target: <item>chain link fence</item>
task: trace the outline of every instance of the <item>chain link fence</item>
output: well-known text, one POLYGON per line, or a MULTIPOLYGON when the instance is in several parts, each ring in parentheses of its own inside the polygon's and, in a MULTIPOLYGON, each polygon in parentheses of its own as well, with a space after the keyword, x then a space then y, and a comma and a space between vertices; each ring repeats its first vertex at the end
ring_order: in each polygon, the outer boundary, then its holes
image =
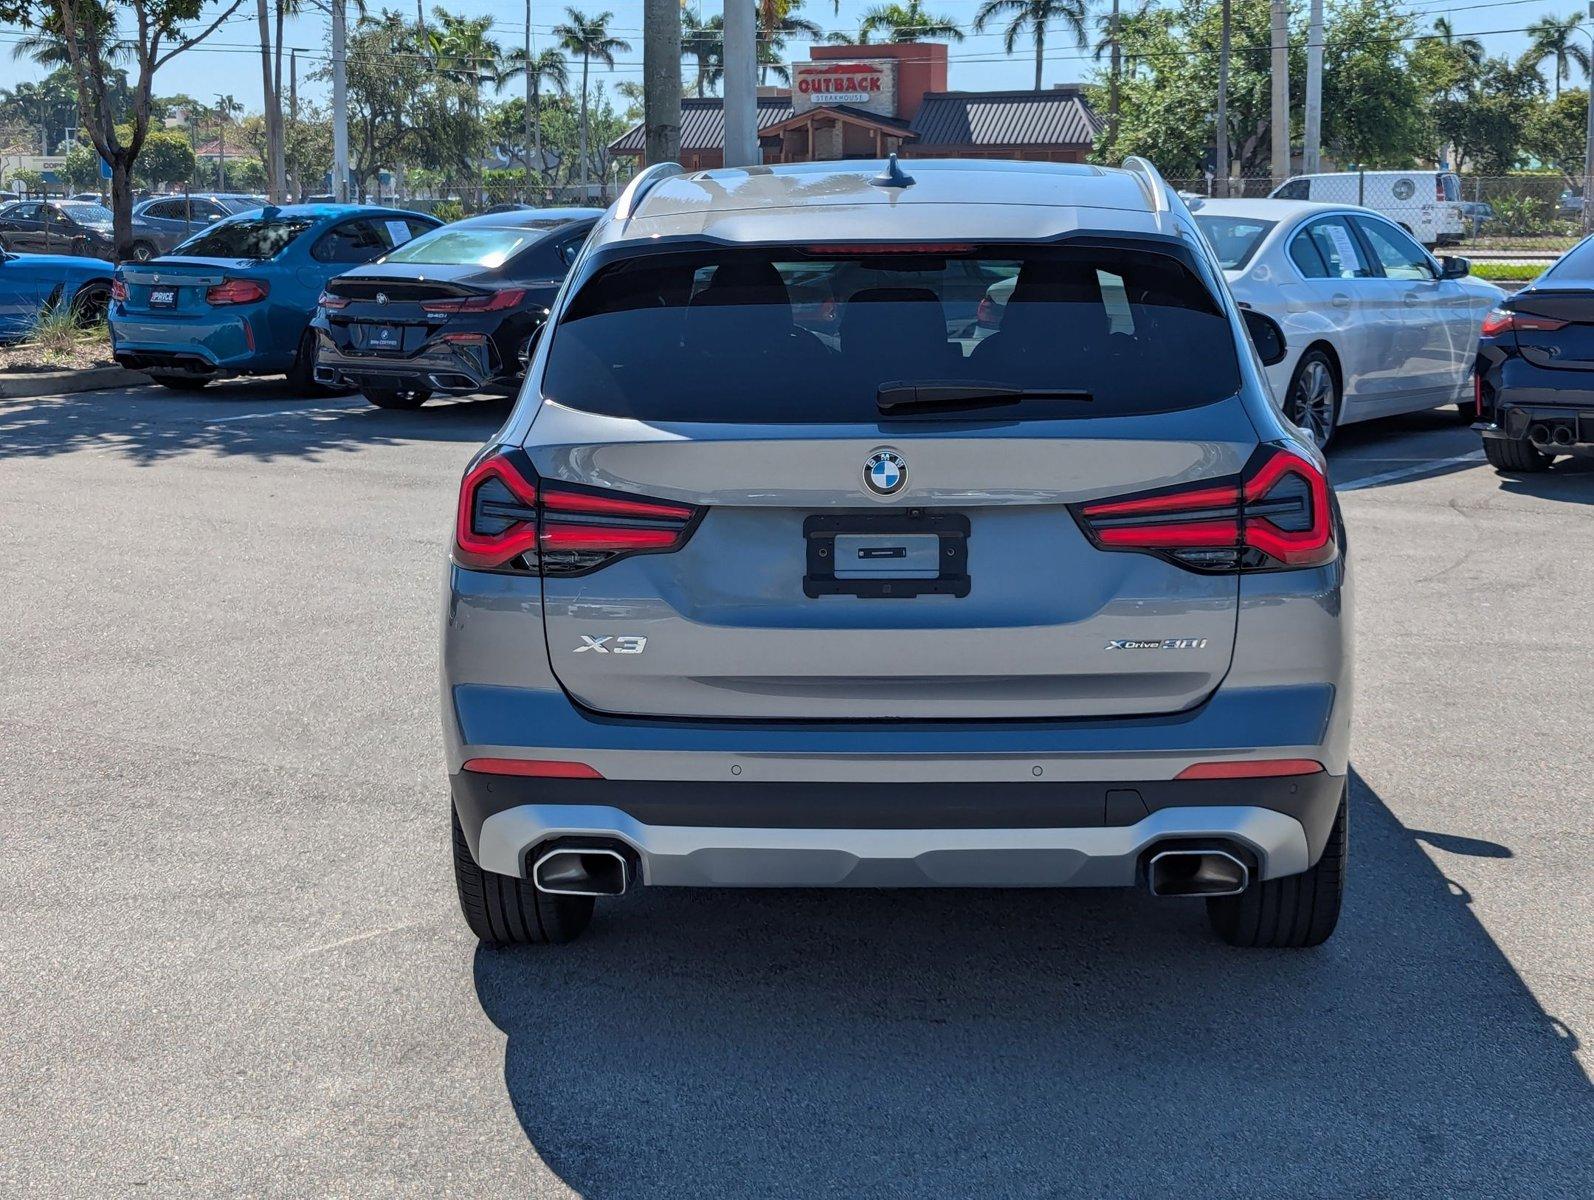
MULTIPOLYGON (((1577 242, 1585 233, 1581 187, 1572 187, 1560 173, 1483 176, 1428 170, 1345 172, 1295 177, 1277 189, 1269 178, 1240 178, 1231 181, 1231 198, 1279 198, 1368 207, 1399 223, 1431 249, 1457 248, 1461 253, 1481 257, 1496 255, 1512 258, 1554 257, 1577 242)), ((1205 178, 1168 181, 1185 196, 1216 196, 1215 180, 1205 178)))

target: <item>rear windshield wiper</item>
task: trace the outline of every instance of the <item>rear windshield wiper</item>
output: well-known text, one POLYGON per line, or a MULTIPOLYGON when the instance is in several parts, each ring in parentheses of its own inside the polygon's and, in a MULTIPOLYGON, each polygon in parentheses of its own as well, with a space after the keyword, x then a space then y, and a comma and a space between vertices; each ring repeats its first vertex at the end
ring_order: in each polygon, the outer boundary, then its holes
POLYGON ((953 380, 927 380, 923 381, 894 381, 882 383, 877 390, 877 408, 883 413, 912 409, 953 409, 1001 406, 1031 400, 1061 400, 1089 403, 1094 395, 1085 389, 1025 388, 1006 384, 953 380))

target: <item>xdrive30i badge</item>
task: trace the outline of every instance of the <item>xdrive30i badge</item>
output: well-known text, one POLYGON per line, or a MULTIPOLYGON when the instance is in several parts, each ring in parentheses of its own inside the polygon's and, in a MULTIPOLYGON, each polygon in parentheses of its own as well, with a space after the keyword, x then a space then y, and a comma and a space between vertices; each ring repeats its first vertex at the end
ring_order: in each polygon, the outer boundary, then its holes
POLYGON ((1109 641, 1103 649, 1110 650, 1197 650, 1205 648, 1209 639, 1201 638, 1170 638, 1168 639, 1126 639, 1109 641))

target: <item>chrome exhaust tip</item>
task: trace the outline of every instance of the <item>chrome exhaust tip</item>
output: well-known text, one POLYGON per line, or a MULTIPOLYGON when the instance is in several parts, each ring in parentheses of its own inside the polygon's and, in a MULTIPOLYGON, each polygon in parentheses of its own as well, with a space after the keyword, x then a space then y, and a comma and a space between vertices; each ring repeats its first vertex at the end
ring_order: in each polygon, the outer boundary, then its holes
POLYGON ((588 896, 619 896, 630 887, 635 874, 630 857, 619 849, 603 846, 564 845, 549 850, 537 859, 532 869, 532 880, 537 890, 550 894, 588 896))
POLYGON ((1564 447, 1571 446, 1575 440, 1572 431, 1567 425, 1557 425, 1554 430, 1552 436, 1553 443, 1557 446, 1564 447))
POLYGON ((1249 883, 1249 867, 1236 855, 1220 849, 1193 847, 1189 849, 1170 848, 1159 851, 1151 857, 1147 865, 1147 885, 1151 894, 1160 897, 1203 897, 1236 895, 1245 891, 1249 883))
POLYGON ((1541 423, 1536 423, 1529 428, 1528 435, 1529 442, 1536 447, 1542 448, 1550 443, 1550 433, 1547 427, 1541 423))

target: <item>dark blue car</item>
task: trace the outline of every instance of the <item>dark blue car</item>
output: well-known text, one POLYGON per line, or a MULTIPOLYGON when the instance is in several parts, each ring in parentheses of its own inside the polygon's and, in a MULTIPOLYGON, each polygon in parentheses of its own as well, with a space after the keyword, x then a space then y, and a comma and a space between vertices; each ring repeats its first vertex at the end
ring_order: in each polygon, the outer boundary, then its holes
POLYGON ((1478 414, 1486 457, 1498 471, 1508 474, 1534 473, 1548 469, 1558 456, 1594 456, 1594 238, 1586 238, 1538 277, 1485 317, 1480 338, 1476 376, 1478 414))
POLYGON ((66 304, 83 324, 91 324, 105 314, 111 293, 114 266, 108 261, 76 256, 13 253, 0 248, 0 342, 19 340, 28 334, 41 312, 66 304))
POLYGON ((322 289, 333 276, 373 259, 442 223, 432 216, 400 210, 357 205, 293 205, 253 210, 218 222, 179 246, 172 255, 118 269, 109 316, 114 356, 124 366, 144 372, 163 385, 183 390, 200 388, 213 379, 244 375, 285 375, 296 389, 306 394, 318 391, 314 378, 316 337, 308 327, 322 289))

